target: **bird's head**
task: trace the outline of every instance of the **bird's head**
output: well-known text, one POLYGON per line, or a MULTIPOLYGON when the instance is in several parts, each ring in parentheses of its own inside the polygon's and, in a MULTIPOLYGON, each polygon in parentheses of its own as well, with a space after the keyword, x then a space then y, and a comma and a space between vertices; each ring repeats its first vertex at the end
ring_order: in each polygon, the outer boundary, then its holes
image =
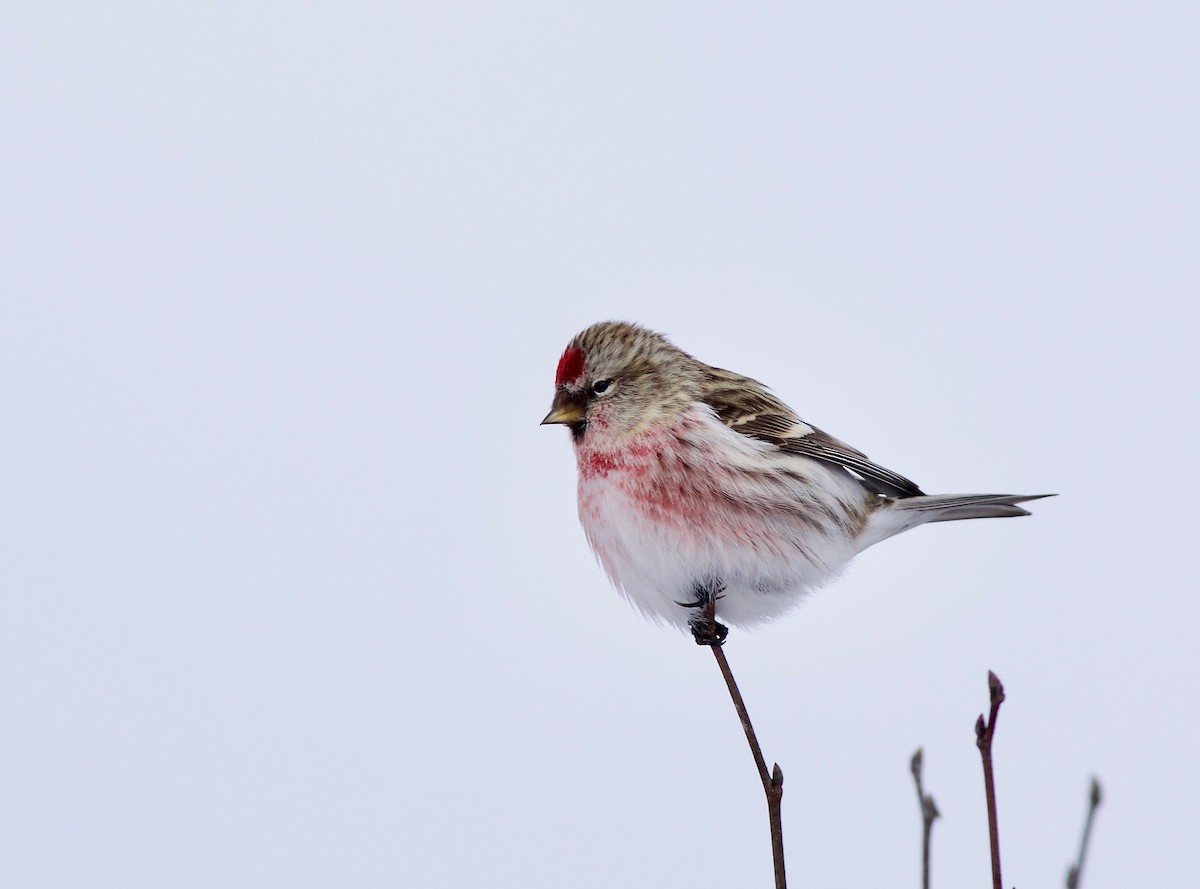
POLYGON ((636 325, 620 322, 603 322, 591 326, 573 338, 559 359, 555 381, 555 394, 551 410, 541 423, 568 425, 577 444, 590 434, 614 441, 670 421, 693 405, 700 395, 703 365, 667 341, 662 335, 636 325))

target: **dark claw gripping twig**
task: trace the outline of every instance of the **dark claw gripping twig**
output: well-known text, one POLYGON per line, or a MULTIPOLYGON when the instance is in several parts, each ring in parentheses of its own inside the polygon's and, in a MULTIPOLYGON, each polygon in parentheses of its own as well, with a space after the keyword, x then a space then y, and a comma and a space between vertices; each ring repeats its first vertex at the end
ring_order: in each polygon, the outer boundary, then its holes
POLYGON ((689 621, 689 623, 696 645, 715 646, 719 647, 724 644, 729 632, 728 627, 712 619, 702 619, 689 621))
POLYGON ((691 602, 676 602, 679 606, 696 610, 688 622, 696 644, 708 646, 722 646, 728 635, 728 627, 715 620, 716 602, 723 597, 723 589, 719 584, 696 584, 693 590, 697 598, 691 602))

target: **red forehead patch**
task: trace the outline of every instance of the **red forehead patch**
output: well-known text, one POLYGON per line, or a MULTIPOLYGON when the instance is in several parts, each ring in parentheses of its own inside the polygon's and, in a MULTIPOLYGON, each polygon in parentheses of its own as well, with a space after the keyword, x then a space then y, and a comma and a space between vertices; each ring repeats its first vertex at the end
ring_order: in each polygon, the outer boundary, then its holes
POLYGON ((558 363, 556 375, 555 384, 560 385, 573 381, 583 374, 584 368, 584 356, 581 349, 574 347, 568 347, 562 355, 558 363))

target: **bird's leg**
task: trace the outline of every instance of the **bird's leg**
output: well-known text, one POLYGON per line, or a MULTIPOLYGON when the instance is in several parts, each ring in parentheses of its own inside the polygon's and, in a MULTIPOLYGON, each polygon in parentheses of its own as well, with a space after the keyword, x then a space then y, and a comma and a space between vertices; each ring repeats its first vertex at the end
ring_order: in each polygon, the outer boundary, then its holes
POLYGON ((708 646, 722 646, 727 638, 729 630, 727 626, 715 620, 715 601, 710 601, 701 612, 694 616, 689 622, 696 644, 708 646))
POLYGON ((687 622, 697 645, 722 646, 728 634, 728 627, 715 620, 716 601, 722 597, 723 586, 715 581, 697 582, 692 589, 696 597, 693 602, 677 602, 680 606, 694 610, 687 622))

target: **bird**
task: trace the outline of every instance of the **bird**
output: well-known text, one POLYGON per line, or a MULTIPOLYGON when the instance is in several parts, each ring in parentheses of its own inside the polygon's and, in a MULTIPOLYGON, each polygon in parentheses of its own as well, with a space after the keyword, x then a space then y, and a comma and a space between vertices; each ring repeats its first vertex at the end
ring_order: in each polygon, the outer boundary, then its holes
POLYGON ((578 515, 590 546, 614 587, 648 619, 690 631, 697 644, 722 645, 729 626, 756 627, 790 612, 811 592, 836 578, 862 550, 905 531, 934 522, 1030 515, 1019 504, 1053 495, 967 494, 927 495, 912 481, 868 459, 865 454, 806 422, 759 381, 702 362, 672 344, 664 335, 630 322, 604 321, 587 328, 570 339, 557 364, 552 407, 541 423, 569 427, 578 470, 578 515))

